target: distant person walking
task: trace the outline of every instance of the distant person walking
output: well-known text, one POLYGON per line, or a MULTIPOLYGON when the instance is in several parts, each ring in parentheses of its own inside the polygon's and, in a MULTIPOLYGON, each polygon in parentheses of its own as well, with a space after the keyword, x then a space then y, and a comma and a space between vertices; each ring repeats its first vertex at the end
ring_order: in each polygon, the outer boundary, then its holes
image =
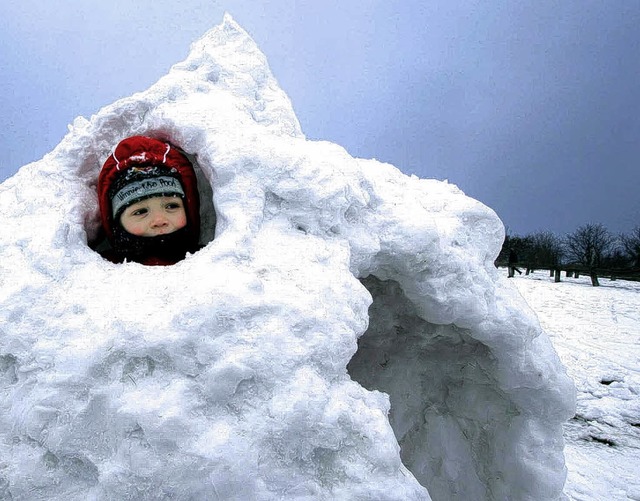
POLYGON ((508 277, 510 278, 514 277, 514 272, 516 271, 520 274, 522 274, 521 270, 516 267, 516 265, 518 261, 518 257, 514 250, 510 249, 509 253, 508 262, 508 277))

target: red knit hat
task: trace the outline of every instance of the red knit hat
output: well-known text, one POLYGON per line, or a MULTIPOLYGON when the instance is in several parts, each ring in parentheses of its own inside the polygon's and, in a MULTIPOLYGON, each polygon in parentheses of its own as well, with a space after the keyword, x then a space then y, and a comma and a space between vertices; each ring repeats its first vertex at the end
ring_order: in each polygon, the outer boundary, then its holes
POLYGON ((132 136, 121 141, 103 165, 98 181, 98 194, 102 224, 109 240, 113 243, 114 230, 119 223, 119 217, 126 207, 140 200, 154 196, 165 196, 174 195, 183 197, 187 217, 188 239, 190 244, 197 245, 200 231, 199 200, 196 176, 190 161, 179 149, 169 143, 144 136, 132 136))

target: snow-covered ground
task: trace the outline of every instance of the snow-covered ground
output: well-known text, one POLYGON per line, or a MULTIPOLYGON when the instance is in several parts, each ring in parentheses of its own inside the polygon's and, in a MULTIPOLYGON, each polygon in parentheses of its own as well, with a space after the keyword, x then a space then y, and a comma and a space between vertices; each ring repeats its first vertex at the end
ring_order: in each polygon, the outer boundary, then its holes
POLYGON ((569 472, 565 491, 572 501, 640 500, 640 283, 602 279, 600 287, 592 287, 588 277, 578 279, 562 277, 562 283, 555 283, 546 271, 539 271, 529 276, 517 276, 513 281, 538 316, 577 386, 578 398, 576 415, 565 427, 567 465, 569 472))

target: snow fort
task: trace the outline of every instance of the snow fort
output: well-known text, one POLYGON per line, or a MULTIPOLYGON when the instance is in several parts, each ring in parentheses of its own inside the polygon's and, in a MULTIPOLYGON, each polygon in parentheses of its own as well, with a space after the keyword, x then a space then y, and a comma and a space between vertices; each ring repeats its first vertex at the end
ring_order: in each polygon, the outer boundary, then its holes
POLYGON ((389 164, 351 157, 340 145, 305 139, 287 96, 278 86, 255 42, 228 16, 192 46, 189 56, 149 89, 108 106, 89 119, 77 118, 60 144, 39 161, 26 165, 0 186, 0 499, 25 500, 494 500, 563 500, 564 467, 562 425, 573 413, 574 388, 534 314, 494 264, 505 230, 494 212, 446 182, 406 176, 389 164), (136 134, 169 141, 189 155, 200 179, 202 247, 173 266, 146 266, 133 262, 111 263, 92 249, 100 229, 96 183, 100 168, 119 141, 136 134))

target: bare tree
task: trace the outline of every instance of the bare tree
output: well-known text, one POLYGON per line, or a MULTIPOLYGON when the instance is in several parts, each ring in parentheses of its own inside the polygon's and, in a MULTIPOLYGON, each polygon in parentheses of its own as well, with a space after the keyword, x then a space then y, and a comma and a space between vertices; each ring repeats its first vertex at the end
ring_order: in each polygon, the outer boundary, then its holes
POLYGON ((592 285, 597 286, 599 285, 597 274, 597 270, 601 265, 603 258, 610 252, 614 245, 615 239, 602 224, 589 223, 581 226, 574 232, 566 236, 565 241, 565 248, 567 258, 574 263, 583 266, 588 269, 591 276, 592 285))
POLYGON ((531 235, 533 252, 533 260, 537 268, 554 269, 558 267, 562 258, 564 250, 561 239, 554 234, 548 231, 541 231, 531 235))
POLYGON ((631 266, 635 268, 640 268, 640 226, 636 226, 628 235, 624 234, 620 235, 620 240, 624 254, 628 257, 631 262, 631 266))

